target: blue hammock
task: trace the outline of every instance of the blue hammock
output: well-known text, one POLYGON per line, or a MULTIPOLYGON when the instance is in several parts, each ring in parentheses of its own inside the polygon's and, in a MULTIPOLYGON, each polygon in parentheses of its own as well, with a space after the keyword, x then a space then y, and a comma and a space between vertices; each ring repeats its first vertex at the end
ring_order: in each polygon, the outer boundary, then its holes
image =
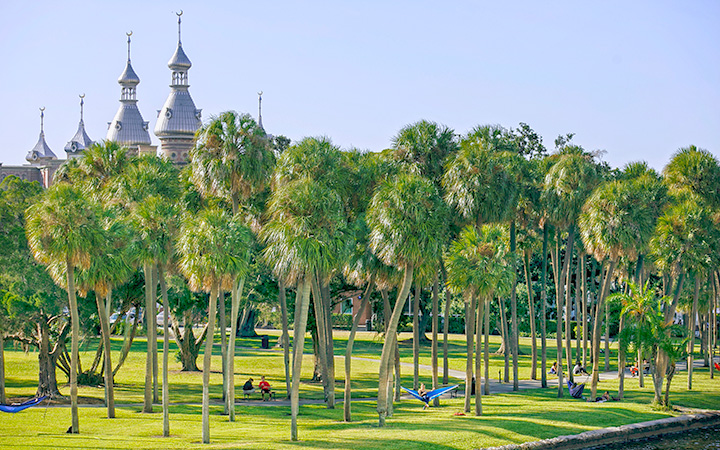
POLYGON ((8 413, 16 413, 24 410, 30 407, 38 405, 38 404, 48 397, 43 396, 41 397, 32 399, 25 402, 19 404, 5 405, 0 404, 0 411, 8 413))
POLYGON ((569 380, 567 382, 568 388, 570 393, 573 398, 582 399, 582 395, 585 385, 584 383, 579 384, 575 384, 569 380))
POLYGON ((432 400, 447 392, 452 390, 458 387, 460 385, 454 385, 452 386, 444 387, 433 390, 428 392, 424 395, 420 395, 417 391, 410 389, 405 388, 401 386, 401 388, 419 400, 427 404, 432 400))

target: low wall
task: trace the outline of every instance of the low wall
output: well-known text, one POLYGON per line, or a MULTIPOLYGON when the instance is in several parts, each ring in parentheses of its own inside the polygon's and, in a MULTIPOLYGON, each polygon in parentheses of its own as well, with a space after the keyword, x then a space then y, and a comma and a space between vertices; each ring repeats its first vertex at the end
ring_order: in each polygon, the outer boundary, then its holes
POLYGON ((538 441, 488 448, 484 450, 578 450, 619 443, 640 439, 681 432, 712 426, 720 424, 720 411, 711 411, 694 414, 689 414, 622 426, 605 428, 584 432, 576 435, 564 436, 538 441))

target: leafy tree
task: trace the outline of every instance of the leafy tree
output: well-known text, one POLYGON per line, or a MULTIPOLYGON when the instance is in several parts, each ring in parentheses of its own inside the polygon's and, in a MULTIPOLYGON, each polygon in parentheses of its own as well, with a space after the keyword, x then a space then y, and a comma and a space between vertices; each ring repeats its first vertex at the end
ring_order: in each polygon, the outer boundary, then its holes
POLYGON ((427 260, 436 261, 441 248, 445 213, 443 204, 434 185, 424 178, 410 174, 404 174, 382 184, 371 201, 367 216, 368 223, 371 229, 370 246, 379 259, 388 265, 394 266, 403 272, 403 281, 390 319, 387 326, 386 336, 381 357, 379 375, 378 403, 379 425, 384 426, 388 408, 388 395, 390 384, 390 358, 395 349, 397 328, 404 304, 412 284, 414 271, 427 260))
MULTIPOLYGON (((342 223, 346 224, 350 215, 348 204, 342 200, 351 198, 351 185, 347 181, 350 176, 350 169, 346 155, 326 137, 313 137, 304 139, 286 150, 278 161, 273 178, 275 188, 273 195, 293 183, 307 179, 327 190, 337 195, 340 202, 334 210, 314 211, 313 214, 328 215, 328 222, 338 226, 342 223)), ((320 265, 311 277, 311 287, 315 312, 318 339, 321 343, 317 347, 317 354, 322 374, 323 387, 328 408, 335 408, 335 378, 332 330, 331 301, 329 290, 329 280, 341 270, 347 247, 337 247, 335 255, 327 255, 329 265, 320 265)), ((340 239, 345 243, 347 234, 346 225, 338 229, 340 239)), ((318 222, 316 226, 324 227, 318 222)))
POLYGON ((190 288, 194 290, 202 290, 210 293, 208 313, 208 329, 203 364, 202 436, 203 443, 209 443, 210 438, 209 419, 209 382, 214 330, 216 318, 216 307, 221 289, 231 289, 236 278, 245 274, 248 266, 247 256, 251 238, 250 231, 239 220, 218 207, 199 212, 197 216, 187 215, 184 219, 180 236, 177 242, 177 249, 180 254, 179 269, 188 280, 190 288))
POLYGON ((74 272, 76 267, 87 268, 90 264, 94 250, 100 248, 103 236, 100 220, 101 212, 99 206, 75 187, 61 183, 52 186, 41 201, 31 206, 27 213, 27 233, 29 245, 36 259, 47 265, 65 263, 66 281, 55 279, 56 284, 67 286, 72 326, 71 340, 72 344, 70 381, 72 422, 71 429, 73 433, 79 433, 79 425, 77 405, 77 382, 79 323, 78 309, 74 281, 74 272))
MULTIPOLYGON (((261 235, 266 246, 263 257, 266 262, 272 269, 274 274, 288 286, 297 286, 297 292, 293 344, 293 363, 291 393, 291 440, 297 440, 297 417, 299 410, 299 387, 302 363, 302 355, 306 330, 310 291, 314 281, 324 274, 328 274, 339 265, 343 251, 346 247, 345 229, 346 225, 341 198, 335 190, 308 177, 302 177, 296 180, 281 184, 274 188, 268 209, 270 219, 263 229, 261 235)), ((280 167, 287 157, 293 157, 293 149, 285 152, 279 164, 280 167)))
MULTIPOLYGON (((501 227, 485 225, 479 230, 473 226, 468 226, 463 229, 458 239, 451 244, 446 260, 448 272, 448 286, 457 294, 462 294, 466 299, 466 305, 473 305, 468 308, 467 320, 472 324, 472 315, 477 314, 475 335, 477 340, 475 374, 472 370, 472 346, 468 344, 465 402, 465 412, 470 412, 471 380, 475 377, 476 406, 475 415, 482 415, 482 406, 480 397, 482 376, 480 370, 482 322, 485 315, 489 313, 490 302, 494 294, 504 294, 511 288, 514 268, 512 258, 507 243, 507 230, 501 227), (473 309, 476 301, 468 302, 476 297, 480 299, 477 309, 473 309)), ((485 350, 485 379, 489 379, 487 366, 489 357, 486 343, 485 350)), ((468 325, 468 334, 473 335, 473 330, 468 325)))
MULTIPOLYGON (((569 278, 577 221, 584 203, 599 181, 600 175, 591 155, 587 154, 581 147, 567 145, 567 141, 559 138, 561 144, 555 143, 560 148, 556 161, 549 170, 545 178, 541 201, 546 209, 548 222, 556 228, 556 248, 552 262, 556 280, 557 332, 556 340, 558 368, 562 369, 562 331, 561 322, 563 297, 566 304, 566 321, 571 320, 569 307, 570 291, 565 287, 569 278), (565 245, 565 258, 561 270, 560 259, 560 234, 565 229, 568 233, 565 245)), ((568 373, 572 373, 572 365, 570 345, 569 324, 566 329, 568 373)), ((563 370, 558 370, 558 397, 563 397, 563 370)), ((573 136, 568 135, 568 140, 573 136)))

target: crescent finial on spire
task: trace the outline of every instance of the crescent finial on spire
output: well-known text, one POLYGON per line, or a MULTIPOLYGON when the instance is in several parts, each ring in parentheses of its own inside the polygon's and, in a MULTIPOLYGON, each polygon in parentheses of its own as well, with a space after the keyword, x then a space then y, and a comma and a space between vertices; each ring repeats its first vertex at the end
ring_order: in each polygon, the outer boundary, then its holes
POLYGON ((80 111, 81 115, 80 119, 82 122, 83 118, 83 110, 85 94, 84 92, 83 94, 79 95, 80 101, 80 111))
POLYGON ((179 13, 175 13, 178 17, 178 43, 180 46, 181 42, 181 17, 183 13, 183 9, 182 11, 181 9, 179 13))
POLYGON ((126 33, 127 37, 128 51, 128 61, 130 61, 130 49, 131 37, 133 33, 132 30, 128 33, 126 33))
POLYGON ((46 108, 44 107, 40 107, 42 108, 39 108, 41 112, 41 133, 45 132, 44 131, 44 112, 46 108))

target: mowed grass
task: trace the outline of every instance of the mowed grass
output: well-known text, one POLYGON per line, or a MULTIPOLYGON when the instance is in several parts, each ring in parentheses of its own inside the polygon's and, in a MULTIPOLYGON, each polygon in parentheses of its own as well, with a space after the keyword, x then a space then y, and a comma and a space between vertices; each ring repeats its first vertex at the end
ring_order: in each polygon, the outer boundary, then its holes
MULTIPOLYGON (((290 407, 284 402, 259 402, 259 396, 237 405, 237 422, 231 423, 222 415, 221 396, 220 349, 215 345, 211 381, 211 443, 203 448, 244 448, 376 449, 390 444, 397 449, 470 449, 524 442, 665 417, 674 413, 653 410, 649 405, 652 395, 652 384, 648 377, 645 389, 639 389, 636 377, 625 380, 626 397, 625 401, 596 404, 567 398, 557 399, 556 388, 482 397, 483 416, 455 415, 463 410, 463 399, 443 399, 440 407, 423 411, 421 403, 406 398, 396 403, 394 415, 383 429, 377 427, 376 402, 378 364, 382 343, 377 334, 360 332, 355 347, 353 366, 353 397, 361 399, 352 403, 353 422, 344 424, 341 402, 331 411, 322 404, 305 405, 300 408, 298 443, 290 441, 290 407)), ((80 435, 64 434, 70 423, 70 407, 36 407, 17 414, 3 414, 0 424, 0 448, 119 448, 136 449, 195 448, 200 446, 202 377, 200 372, 183 373, 174 357, 174 343, 170 360, 171 438, 162 438, 162 409, 156 404, 154 414, 140 413, 143 394, 146 341, 140 337, 134 344, 125 364, 116 377, 117 419, 107 419, 105 407, 80 407, 80 435)), ((262 350, 259 337, 238 339, 235 380, 239 387, 249 377, 266 376, 280 397, 284 397, 285 384, 282 351, 277 349, 262 350)), ((711 381, 707 369, 696 369, 692 391, 686 390, 687 372, 680 372, 673 381, 671 400, 674 404, 692 408, 720 409, 720 375, 711 381)), ((26 353, 6 347, 6 390, 9 397, 33 397, 37 384, 37 352, 26 353)), ((302 399, 323 399, 322 385, 308 381, 312 374, 313 359, 308 338, 300 395, 302 399)), ((464 371, 464 336, 452 335, 450 341, 450 368, 464 371)), ((520 378, 530 377, 529 339, 521 340, 520 378)), ((86 368, 92 363, 96 341, 91 339, 82 346, 82 366, 86 368)), ((336 358, 337 399, 342 398, 344 365, 342 358, 336 358)), ((103 388, 79 387, 80 397, 103 398, 103 388)), ((347 332, 336 331, 336 356, 344 355, 347 332)), ((491 356, 491 375, 503 368, 503 356, 491 356)), ((401 345, 402 362, 412 362, 412 345, 401 345)), ((599 390, 617 391, 617 380, 601 382, 599 390)), ((422 347, 421 364, 430 365, 430 346, 422 347)), ((402 367, 404 385, 412 384, 412 368, 402 367)), ((275 330, 257 330, 269 335, 272 348, 280 334, 275 330)), ((421 381, 430 382, 430 370, 421 369, 421 381)), ((499 337, 492 337, 490 351, 495 351, 500 344, 499 337)), ((122 339, 113 340, 114 351, 119 351, 122 339)), ((59 383, 66 381, 64 374, 58 371, 59 383)), ((62 394, 69 395, 68 386, 61 386, 62 394)), ((408 339, 410 335, 403 334, 400 339, 408 339)))

